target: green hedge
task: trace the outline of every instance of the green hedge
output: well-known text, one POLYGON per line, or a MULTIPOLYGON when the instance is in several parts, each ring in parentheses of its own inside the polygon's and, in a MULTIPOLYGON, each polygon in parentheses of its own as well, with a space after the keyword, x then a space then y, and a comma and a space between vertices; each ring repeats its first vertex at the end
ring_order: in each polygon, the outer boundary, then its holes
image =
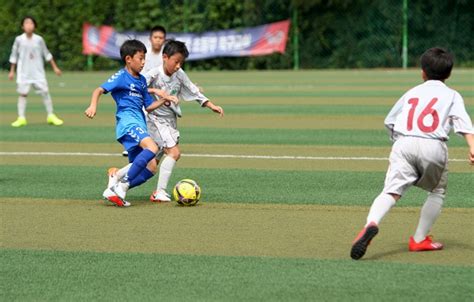
MULTIPOLYGON (((6 1, 0 7, 0 38, 0 60, 2 68, 9 68, 8 58, 14 38, 21 33, 20 20, 24 15, 33 15, 38 21, 37 33, 43 35, 51 51, 64 70, 82 70, 86 68, 86 58, 82 53, 82 23, 87 22, 97 25, 106 24, 115 26, 119 30, 145 31, 157 24, 163 25, 171 32, 196 32, 253 26, 290 18, 294 8, 298 13, 300 61, 301 68, 346 68, 401 67, 402 17, 402 0, 375 1, 367 0, 325 0, 264 0, 260 1, 246 0, 183 0, 179 1, 163 0, 145 0, 133 2, 123 0, 83 1, 56 0, 44 1, 26 0, 6 1)), ((409 66, 415 66, 421 53, 427 48, 434 46, 446 47, 455 53, 458 66, 474 66, 473 50, 474 48, 472 15, 474 3, 466 0, 450 1, 436 0, 430 1, 408 1, 409 13, 409 66)), ((198 69, 285 69, 293 67, 293 49, 291 32, 286 54, 251 58, 219 58, 187 63, 187 68, 198 69)), ((94 69, 118 68, 119 62, 94 56, 94 69)))

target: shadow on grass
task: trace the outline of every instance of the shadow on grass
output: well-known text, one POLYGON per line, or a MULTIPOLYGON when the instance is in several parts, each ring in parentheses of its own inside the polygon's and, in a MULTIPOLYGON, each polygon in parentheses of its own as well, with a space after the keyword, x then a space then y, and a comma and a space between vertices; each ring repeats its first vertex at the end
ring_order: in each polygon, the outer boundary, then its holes
POLYGON ((401 246, 396 249, 380 253, 375 254, 369 257, 365 257, 364 259, 369 260, 382 260, 387 257, 403 254, 408 252, 407 246, 405 245, 399 245, 401 246))

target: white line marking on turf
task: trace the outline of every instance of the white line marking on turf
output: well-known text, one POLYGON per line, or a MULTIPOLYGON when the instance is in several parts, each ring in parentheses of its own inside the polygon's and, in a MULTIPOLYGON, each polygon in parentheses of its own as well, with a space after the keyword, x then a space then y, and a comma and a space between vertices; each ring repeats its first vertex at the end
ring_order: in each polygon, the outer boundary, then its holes
MULTIPOLYGON (((346 160, 353 161, 357 160, 364 161, 388 161, 388 158, 384 157, 346 157, 336 156, 332 157, 314 156, 279 156, 257 155, 245 155, 223 154, 182 154, 183 157, 212 158, 229 158, 252 159, 265 159, 288 160, 346 160)), ((0 156, 88 156, 111 157, 123 156, 119 153, 100 153, 78 152, 0 152, 0 156)), ((468 160, 460 159, 448 159, 452 162, 465 162, 468 160)))

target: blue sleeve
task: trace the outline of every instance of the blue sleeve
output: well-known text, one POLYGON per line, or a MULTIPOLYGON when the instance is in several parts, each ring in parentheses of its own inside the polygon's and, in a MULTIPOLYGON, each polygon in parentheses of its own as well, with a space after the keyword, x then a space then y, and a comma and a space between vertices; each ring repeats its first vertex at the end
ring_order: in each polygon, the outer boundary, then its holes
POLYGON ((121 70, 110 77, 107 81, 103 83, 100 87, 104 89, 105 90, 104 94, 105 93, 111 92, 116 89, 120 86, 120 81, 121 77, 119 76, 122 74, 121 70))
POLYGON ((141 76, 141 79, 144 84, 143 86, 142 84, 143 89, 144 103, 144 107, 146 108, 151 105, 154 101, 154 98, 148 93, 148 89, 146 83, 147 83, 145 77, 141 76))

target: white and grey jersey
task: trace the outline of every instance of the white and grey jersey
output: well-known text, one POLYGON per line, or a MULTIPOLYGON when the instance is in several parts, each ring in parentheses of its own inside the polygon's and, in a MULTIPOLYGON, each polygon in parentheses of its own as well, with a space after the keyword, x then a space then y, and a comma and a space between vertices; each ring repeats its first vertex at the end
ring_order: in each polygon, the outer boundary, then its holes
POLYGON ((163 45, 159 53, 155 53, 152 49, 147 49, 147 52, 145 58, 145 64, 143 68, 142 73, 143 74, 147 73, 150 70, 157 67, 162 65, 163 63, 162 54, 163 56, 163 47, 164 49, 163 45))
MULTIPOLYGON (((167 76, 164 71, 163 66, 159 66, 150 70, 143 75, 146 77, 148 87, 156 88, 165 91, 167 94, 178 97, 178 99, 186 101, 197 101, 202 107, 208 100, 208 98, 202 94, 197 86, 193 83, 182 69, 180 69, 170 76, 167 76)), ((161 117, 174 118, 183 116, 180 106, 173 103, 168 104, 161 106, 149 114, 155 115, 161 117)))
POLYGON ((33 83, 37 81, 45 81, 44 61, 50 61, 53 57, 49 51, 42 37, 34 33, 31 38, 27 38, 26 32, 21 35, 17 36, 14 42, 9 60, 10 64, 17 64, 17 83, 33 83))

